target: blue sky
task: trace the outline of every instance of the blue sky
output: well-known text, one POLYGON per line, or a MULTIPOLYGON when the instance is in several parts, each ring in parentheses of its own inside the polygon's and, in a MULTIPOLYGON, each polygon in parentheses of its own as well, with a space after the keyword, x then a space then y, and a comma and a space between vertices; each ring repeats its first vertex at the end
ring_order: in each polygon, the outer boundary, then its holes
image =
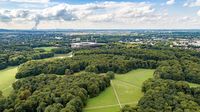
POLYGON ((11 29, 29 29, 33 28, 42 29, 69 29, 92 29, 90 28, 99 29, 139 29, 143 28, 146 29, 160 29, 158 28, 167 29, 200 29, 200 0, 122 0, 96 0, 98 1, 90 0, 0 0, 0 28, 11 29))

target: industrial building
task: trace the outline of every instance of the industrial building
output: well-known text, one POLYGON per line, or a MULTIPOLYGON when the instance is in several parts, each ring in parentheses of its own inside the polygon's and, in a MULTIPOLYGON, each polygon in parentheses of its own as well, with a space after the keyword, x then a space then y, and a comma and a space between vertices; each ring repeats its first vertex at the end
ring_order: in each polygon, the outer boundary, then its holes
POLYGON ((79 48, 92 47, 98 47, 104 45, 105 45, 105 43, 101 43, 91 42, 81 42, 77 43, 73 43, 71 44, 71 48, 79 48))

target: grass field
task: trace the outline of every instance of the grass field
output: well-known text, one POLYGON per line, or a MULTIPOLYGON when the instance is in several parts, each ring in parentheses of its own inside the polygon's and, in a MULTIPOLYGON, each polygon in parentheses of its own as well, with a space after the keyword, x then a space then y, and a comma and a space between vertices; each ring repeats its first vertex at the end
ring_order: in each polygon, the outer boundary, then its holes
POLYGON ((0 71, 0 89, 3 93, 3 95, 8 96, 9 94, 12 90, 12 83, 15 82, 16 78, 15 80, 15 75, 17 71, 17 67, 18 69, 17 65, 16 67, 8 67, 7 69, 1 70, 0 71))
POLYGON ((199 87, 200 85, 200 84, 190 83, 189 82, 190 87, 199 87))
POLYGON ((37 47, 33 49, 42 49, 46 51, 50 51, 55 48, 58 48, 56 47, 37 47))
POLYGON ((134 70, 125 74, 118 74, 114 77, 116 77, 111 83, 111 87, 108 88, 104 91, 98 96, 94 98, 89 99, 87 105, 84 109, 84 112, 120 112, 120 108, 127 104, 136 105, 138 101, 143 95, 143 94, 141 91, 141 87, 143 82, 149 78, 153 77, 154 70, 148 69, 136 69, 138 70, 134 70))
MULTIPOLYGON (((15 76, 16 75, 18 66, 14 66, 16 67, 9 67, 5 69, 1 70, 0 71, 0 91, 2 91, 4 96, 8 96, 9 94, 12 90, 12 83, 16 81, 15 76)), ((63 54, 53 56, 55 57, 49 58, 47 59, 62 58, 67 57, 71 57, 71 53, 67 54, 63 54)))
POLYGON ((72 57, 72 55, 73 57, 72 52, 71 52, 67 54, 56 54, 55 53, 54 58, 59 58, 72 57))
MULTIPOLYGON (((94 98, 89 99, 87 105, 84 109, 84 112, 120 112, 120 108, 127 104, 134 105, 136 105, 141 97, 143 96, 143 93, 141 91, 141 87, 143 82, 148 79, 153 77, 154 70, 148 69, 136 69, 138 70, 133 70, 125 74, 118 74, 116 75, 114 80, 112 80, 111 85, 112 86, 108 88, 104 91, 98 96, 94 98)), ((192 87, 195 87, 200 86, 199 84, 190 83, 188 84, 192 87)))

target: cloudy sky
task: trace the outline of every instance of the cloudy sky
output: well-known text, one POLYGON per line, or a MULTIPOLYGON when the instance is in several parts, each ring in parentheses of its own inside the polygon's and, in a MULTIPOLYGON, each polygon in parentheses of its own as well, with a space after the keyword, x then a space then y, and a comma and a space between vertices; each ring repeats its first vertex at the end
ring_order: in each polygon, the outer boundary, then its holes
POLYGON ((57 29, 200 29, 200 0, 122 0, 95 0, 97 1, 91 0, 0 0, 0 28, 7 29, 57 29))

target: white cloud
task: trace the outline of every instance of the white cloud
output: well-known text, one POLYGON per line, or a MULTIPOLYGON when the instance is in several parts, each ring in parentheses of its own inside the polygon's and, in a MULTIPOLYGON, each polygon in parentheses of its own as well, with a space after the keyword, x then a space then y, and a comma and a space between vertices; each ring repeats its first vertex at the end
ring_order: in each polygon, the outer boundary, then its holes
POLYGON ((175 0, 167 0, 166 4, 169 5, 173 5, 175 2, 175 0))
POLYGON ((49 0, 0 0, 0 2, 13 2, 26 3, 47 3, 51 1, 49 0))
POLYGON ((17 20, 21 20, 34 21, 35 23, 35 28, 39 25, 41 21, 48 21, 50 20, 55 21, 53 20, 60 21, 79 21, 100 22, 121 22, 125 20, 138 19, 151 16, 152 17, 153 17, 157 15, 154 15, 154 10, 152 7, 152 5, 144 2, 139 3, 129 2, 101 2, 97 3, 92 3, 79 5, 61 4, 51 7, 46 8, 41 10, 27 10, 29 9, 23 10, 0 10, 0 21, 4 22, 8 22, 17 20))
POLYGON ((197 13, 198 16, 200 16, 200 9, 197 13))
POLYGON ((144 2, 96 2, 94 3, 82 4, 78 5, 66 4, 65 3, 52 6, 48 6, 48 8, 39 9, 35 8, 36 9, 10 9, 8 10, 4 9, 0 9, 0 26, 4 28, 24 28, 37 28, 37 26, 40 28, 179 28, 187 26, 187 28, 192 27, 200 27, 200 21, 192 17, 182 17, 180 16, 176 17, 168 14, 165 10, 161 10, 157 11, 152 4, 144 2))
POLYGON ((192 7, 200 6, 200 0, 189 0, 185 3, 184 4, 183 6, 192 7))
MULTIPOLYGON (((199 7, 200 5, 200 0, 187 0, 189 1, 185 2, 183 6, 188 7, 199 7)), ((197 10, 197 15, 200 16, 200 9, 198 12, 197 10)))

